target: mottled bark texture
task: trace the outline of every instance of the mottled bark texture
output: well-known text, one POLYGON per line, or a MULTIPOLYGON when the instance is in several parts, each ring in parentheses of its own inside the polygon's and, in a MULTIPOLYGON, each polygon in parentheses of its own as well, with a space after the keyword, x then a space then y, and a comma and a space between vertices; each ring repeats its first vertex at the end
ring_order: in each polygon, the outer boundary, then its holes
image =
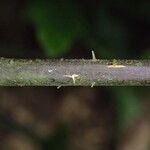
POLYGON ((48 59, 44 60, 36 59, 37 60, 17 59, 10 59, 0 58, 0 86, 55 86, 59 87, 64 86, 109 86, 131 85, 146 86, 150 85, 150 60, 101 60, 97 59, 91 60, 80 59, 60 60, 52 60, 48 59))

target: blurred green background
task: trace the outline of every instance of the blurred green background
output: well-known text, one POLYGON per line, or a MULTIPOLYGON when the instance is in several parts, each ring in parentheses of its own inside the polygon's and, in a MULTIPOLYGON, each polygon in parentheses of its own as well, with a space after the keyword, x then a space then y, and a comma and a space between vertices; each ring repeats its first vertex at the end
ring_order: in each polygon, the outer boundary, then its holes
MULTIPOLYGON (((149 150, 150 146, 150 98, 149 87, 97 87, 91 88, 75 87, 66 87, 58 90, 54 87, 36 87, 8 88, 4 87, 0 89, 0 150, 7 150, 74 150, 134 150, 149 150)), ((145 0, 141 1, 119 0, 103 0, 99 1, 95 0, 84 1, 76 0, 9 0, 2 1, 0 3, 0 56, 12 58, 63 58, 91 58, 91 50, 95 51, 97 58, 104 59, 112 59, 116 58, 123 59, 150 59, 150 1, 145 0)))

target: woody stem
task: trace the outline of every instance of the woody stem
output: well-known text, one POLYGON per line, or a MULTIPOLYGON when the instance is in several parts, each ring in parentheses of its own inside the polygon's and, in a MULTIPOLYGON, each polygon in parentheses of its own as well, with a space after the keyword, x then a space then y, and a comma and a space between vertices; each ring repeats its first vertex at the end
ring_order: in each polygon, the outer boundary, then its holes
POLYGON ((96 61, 82 59, 66 60, 49 60, 51 59, 44 60, 38 59, 34 60, 20 59, 10 59, 0 58, 0 86, 92 86, 94 82, 94 86, 106 86, 113 85, 117 86, 124 85, 136 85, 140 86, 145 85, 150 85, 150 60, 116 60, 115 66, 113 63, 113 60, 94 60, 96 61))

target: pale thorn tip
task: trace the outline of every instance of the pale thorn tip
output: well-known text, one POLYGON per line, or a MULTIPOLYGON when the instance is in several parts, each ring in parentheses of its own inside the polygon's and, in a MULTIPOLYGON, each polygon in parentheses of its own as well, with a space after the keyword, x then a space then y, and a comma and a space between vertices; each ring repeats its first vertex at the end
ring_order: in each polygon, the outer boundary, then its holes
POLYGON ((95 53, 92 49, 92 61, 96 61, 97 60, 95 54, 95 53))
POLYGON ((60 89, 61 87, 61 85, 57 86, 57 89, 60 89))
POLYGON ((91 87, 92 89, 96 83, 94 82, 92 82, 91 87))

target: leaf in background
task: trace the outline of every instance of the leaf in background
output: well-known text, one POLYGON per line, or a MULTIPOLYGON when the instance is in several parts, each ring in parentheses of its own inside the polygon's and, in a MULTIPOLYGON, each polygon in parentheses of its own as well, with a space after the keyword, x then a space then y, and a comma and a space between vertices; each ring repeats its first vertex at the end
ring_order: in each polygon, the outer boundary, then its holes
POLYGON ((49 1, 45 0, 38 1, 40 0, 37 0, 32 3, 29 3, 29 6, 26 11, 28 16, 32 22, 33 22, 36 29, 38 41, 42 46, 47 56, 51 56, 54 57, 59 56, 66 52, 71 46, 76 38, 79 37, 82 32, 83 27, 81 21, 81 16, 78 11, 78 10, 74 1, 66 0, 60 1, 62 0, 53 0, 49 1))
POLYGON ((128 13, 128 17, 134 18, 132 17, 147 19, 145 20, 150 20, 150 1, 145 0, 141 1, 132 1, 132 2, 129 0, 115 0, 114 3, 120 7, 124 12, 128 13))
POLYGON ((112 91, 112 95, 114 96, 115 104, 117 110, 118 118, 119 128, 121 129, 128 126, 131 122, 132 123, 141 112, 141 108, 140 105, 139 100, 136 89, 135 89, 132 87, 122 87, 124 88, 118 87, 120 88, 113 88, 112 91))
MULTIPOLYGON (((110 8, 104 9, 100 7, 97 11, 96 16, 97 16, 95 22, 96 20, 95 27, 94 26, 93 29, 95 34, 92 35, 95 35, 91 38, 91 42, 90 43, 97 49, 99 49, 99 53, 104 57, 116 57, 116 56, 121 58, 121 56, 127 56, 128 42, 128 30, 126 26, 124 25, 122 21, 114 17, 110 12, 111 9, 110 8)), ((104 7, 106 7, 105 5, 104 7)))
POLYGON ((59 128, 56 129, 52 136, 47 137, 47 138, 42 144, 42 150, 68 150, 68 147, 70 143, 70 130, 68 126, 66 125, 60 125, 59 128))
POLYGON ((146 51, 145 49, 141 56, 142 59, 150 59, 150 49, 147 49, 146 51))

